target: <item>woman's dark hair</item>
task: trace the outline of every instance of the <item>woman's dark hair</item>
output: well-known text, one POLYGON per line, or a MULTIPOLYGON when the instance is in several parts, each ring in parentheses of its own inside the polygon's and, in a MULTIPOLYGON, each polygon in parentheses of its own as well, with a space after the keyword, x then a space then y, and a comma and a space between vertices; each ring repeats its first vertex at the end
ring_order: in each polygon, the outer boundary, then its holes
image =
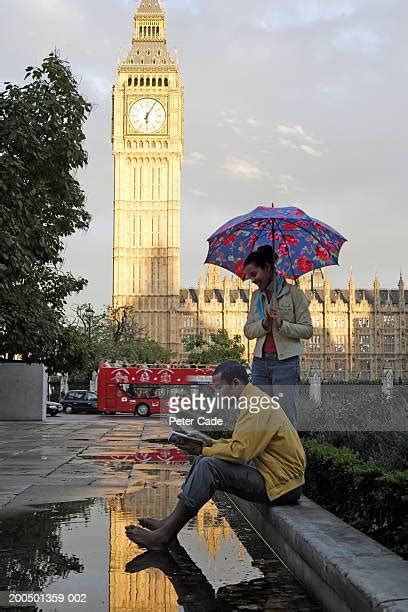
POLYGON ((265 268, 266 264, 268 263, 274 266, 279 257, 278 256, 271 245, 261 245, 257 250, 250 253, 247 257, 244 262, 244 267, 250 264, 253 264, 257 267, 261 268, 265 268))

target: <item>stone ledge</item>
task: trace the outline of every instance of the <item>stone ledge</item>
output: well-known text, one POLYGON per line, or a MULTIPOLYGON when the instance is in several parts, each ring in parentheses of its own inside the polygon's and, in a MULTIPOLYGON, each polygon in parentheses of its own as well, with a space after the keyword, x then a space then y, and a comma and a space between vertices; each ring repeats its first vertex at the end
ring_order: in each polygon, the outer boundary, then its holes
POLYGON ((226 495, 242 513, 322 607, 329 612, 408 612, 408 562, 339 519, 304 496, 299 505, 271 508, 243 500, 233 495, 226 495))

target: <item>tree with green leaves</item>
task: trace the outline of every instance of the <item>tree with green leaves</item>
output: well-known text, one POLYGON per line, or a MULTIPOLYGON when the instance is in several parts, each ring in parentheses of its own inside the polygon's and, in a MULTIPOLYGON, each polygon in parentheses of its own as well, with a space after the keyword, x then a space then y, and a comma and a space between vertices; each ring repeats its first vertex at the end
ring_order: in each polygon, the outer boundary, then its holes
POLYGON ((171 359, 171 353, 157 342, 148 338, 144 330, 139 324, 136 311, 130 306, 125 306, 107 309, 93 317, 90 333, 90 342, 88 338, 88 322, 83 315, 86 305, 82 305, 77 308, 75 325, 78 338, 75 347, 81 337, 84 345, 88 350, 86 361, 78 361, 78 368, 67 370, 70 374, 89 376, 92 371, 97 369, 99 362, 106 359, 111 362, 144 363, 169 363, 171 359))
POLYGON ((206 343, 201 334, 188 339, 185 345, 188 352, 188 359, 189 363, 204 364, 217 364, 226 360, 233 360, 242 361, 242 357, 245 350, 240 335, 237 334, 230 338, 228 332, 221 329, 210 335, 210 342, 206 343))
POLYGON ((17 355, 27 362, 42 361, 54 369, 61 369, 58 364, 62 349, 66 350, 74 342, 73 351, 76 359, 84 357, 82 343, 72 329, 66 326, 64 319, 64 308, 67 296, 83 289, 87 281, 62 271, 64 239, 76 231, 88 228, 90 217, 85 207, 85 195, 75 175, 78 169, 87 165, 87 154, 83 147, 84 136, 83 126, 92 106, 80 95, 77 83, 67 62, 61 60, 56 53, 51 53, 39 67, 26 69, 25 82, 22 86, 6 83, 0 95, 0 354, 11 360, 17 355))

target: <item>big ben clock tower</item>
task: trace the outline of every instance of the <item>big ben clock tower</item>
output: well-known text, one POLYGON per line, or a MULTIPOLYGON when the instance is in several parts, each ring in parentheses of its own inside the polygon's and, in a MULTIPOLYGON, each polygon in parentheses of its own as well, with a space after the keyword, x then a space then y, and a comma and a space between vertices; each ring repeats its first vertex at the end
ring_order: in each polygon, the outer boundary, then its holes
POLYGON ((112 141, 114 161, 114 236, 113 259, 113 307, 132 305, 147 335, 175 353, 179 351, 180 340, 177 331, 177 311, 179 303, 180 277, 180 179, 183 148, 183 90, 177 64, 170 57, 167 49, 165 16, 157 0, 141 0, 134 17, 134 30, 131 49, 126 60, 119 64, 116 82, 113 89, 112 141))

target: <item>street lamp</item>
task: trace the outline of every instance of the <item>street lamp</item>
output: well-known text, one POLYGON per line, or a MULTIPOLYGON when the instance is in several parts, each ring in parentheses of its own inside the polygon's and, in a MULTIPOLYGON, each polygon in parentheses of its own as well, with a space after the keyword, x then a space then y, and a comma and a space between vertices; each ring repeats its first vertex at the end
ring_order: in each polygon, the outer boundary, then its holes
POLYGON ((94 312, 90 303, 89 303, 86 308, 84 314, 85 319, 87 324, 88 338, 89 343, 90 343, 91 337, 91 332, 93 317, 95 313, 94 312))

